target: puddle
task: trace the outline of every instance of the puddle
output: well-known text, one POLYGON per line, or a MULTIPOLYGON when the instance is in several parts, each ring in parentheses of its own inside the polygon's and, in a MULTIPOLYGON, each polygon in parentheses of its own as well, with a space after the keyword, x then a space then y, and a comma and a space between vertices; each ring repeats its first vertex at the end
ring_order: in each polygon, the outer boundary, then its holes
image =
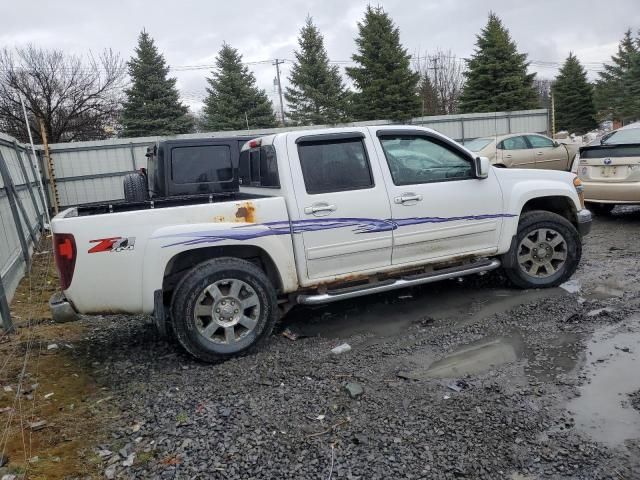
POLYGON ((388 337, 401 334, 409 327, 427 317, 435 319, 452 319, 452 326, 463 326, 477 321, 497 313, 505 312, 517 306, 552 296, 565 295, 564 291, 558 288, 542 290, 524 290, 474 287, 454 282, 442 282, 437 284, 364 297, 348 301, 338 302, 317 308, 297 307, 288 314, 283 325, 304 336, 321 336, 325 338, 343 339, 352 335, 372 333, 380 337, 388 337))
MULTIPOLYGON (((566 409, 574 415, 576 427, 589 435, 595 440, 612 446, 621 445, 626 439, 640 438, 640 413, 629 406, 628 395, 640 388, 640 376, 637 372, 640 368, 640 332, 621 331, 619 327, 608 327, 595 333, 592 341, 588 343, 586 356, 588 363, 584 370, 590 382, 580 387, 581 396, 570 401, 566 409)), ((637 327, 640 322, 640 317, 633 317, 629 320, 637 327)))
POLYGON ((495 337, 489 337, 465 345, 441 359, 434 361, 434 355, 427 352, 414 354, 406 358, 417 368, 401 373, 402 378, 419 380, 433 378, 453 378, 478 375, 501 366, 521 360, 527 360, 524 366, 524 373, 545 381, 554 380, 557 375, 567 373, 573 370, 577 363, 581 346, 578 335, 566 333, 547 340, 542 349, 535 350, 526 345, 520 332, 516 331, 510 335, 495 337))
MULTIPOLYGON (((418 380, 433 378, 446 378, 463 377, 469 375, 475 375, 485 372, 502 365, 514 362, 521 358, 524 351, 524 345, 519 335, 485 339, 469 344, 440 360, 433 362, 426 368, 418 368, 401 374, 403 378, 418 380)), ((416 362, 419 358, 413 356, 412 361, 416 362)))

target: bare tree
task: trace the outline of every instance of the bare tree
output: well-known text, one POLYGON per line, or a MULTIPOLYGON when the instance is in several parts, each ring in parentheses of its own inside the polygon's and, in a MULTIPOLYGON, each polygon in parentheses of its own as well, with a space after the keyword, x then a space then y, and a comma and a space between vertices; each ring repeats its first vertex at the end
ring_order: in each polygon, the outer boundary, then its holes
POLYGON ((41 141, 39 121, 43 119, 49 142, 61 142, 102 139, 114 136, 117 129, 117 118, 121 103, 121 94, 125 78, 125 66, 119 55, 107 49, 97 57, 90 55, 85 58, 66 54, 58 50, 46 50, 29 45, 15 50, 4 49, 0 51, 0 131, 11 135, 22 141, 27 141, 28 137, 20 100, 20 94, 24 98, 32 131, 37 141, 41 141))
POLYGON ((425 105, 431 104, 435 106, 435 112, 425 111, 425 114, 452 114, 457 112, 458 102, 464 83, 464 60, 455 56, 451 51, 438 50, 433 54, 429 54, 422 56, 418 55, 414 56, 414 68, 420 73, 422 80, 419 94, 426 92, 425 105), (428 97, 431 93, 431 88, 436 96, 436 102, 430 101, 428 97))
POLYGON ((547 108, 547 109, 551 107, 551 94, 552 80, 544 78, 539 78, 537 76, 534 80, 534 87, 538 95, 538 102, 540 108, 547 108))

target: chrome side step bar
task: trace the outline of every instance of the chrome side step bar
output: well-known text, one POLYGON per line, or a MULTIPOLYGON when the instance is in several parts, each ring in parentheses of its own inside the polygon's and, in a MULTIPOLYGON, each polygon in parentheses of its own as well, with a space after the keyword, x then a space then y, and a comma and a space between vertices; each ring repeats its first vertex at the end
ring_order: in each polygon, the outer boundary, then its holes
POLYGON ((297 295, 297 303, 308 305, 316 305, 329 303, 376 293, 384 292, 401 288, 410 287, 473 274, 491 271, 500 267, 501 263, 498 259, 491 259, 473 263, 467 265, 442 269, 435 272, 407 277, 385 282, 380 282, 379 284, 365 285, 361 288, 353 287, 342 290, 331 291, 322 294, 302 295, 297 295))

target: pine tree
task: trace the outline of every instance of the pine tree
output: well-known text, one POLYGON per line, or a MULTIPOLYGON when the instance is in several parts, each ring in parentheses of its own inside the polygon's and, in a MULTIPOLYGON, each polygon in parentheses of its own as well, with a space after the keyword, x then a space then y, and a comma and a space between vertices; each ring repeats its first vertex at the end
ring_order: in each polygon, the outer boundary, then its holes
POLYGON ((356 41, 358 52, 351 57, 359 66, 346 68, 348 76, 352 78, 358 90, 353 95, 353 115, 359 120, 389 119, 398 121, 410 119, 420 113, 420 100, 417 94, 419 75, 410 69, 410 57, 401 44, 399 31, 388 14, 380 7, 372 7, 368 5, 363 21, 358 23, 359 35, 356 41))
POLYGON ((464 113, 521 110, 536 108, 537 102, 537 94, 533 85, 535 74, 527 74, 527 55, 518 53, 516 44, 511 38, 509 31, 503 26, 502 21, 491 11, 487 24, 477 37, 475 52, 467 63, 468 69, 465 73, 466 83, 460 101, 460 110, 464 113))
POLYGON ((436 115, 443 113, 440 104, 438 94, 428 74, 424 73, 421 77, 418 87, 418 93, 421 103, 421 116, 436 115))
POLYGON ((346 91, 337 66, 330 66, 323 38, 318 29, 313 23, 311 17, 307 17, 306 22, 300 31, 298 42, 300 49, 294 53, 296 58, 289 77, 290 86, 286 88, 285 97, 289 107, 288 117, 296 125, 333 124, 346 120, 346 91))
POLYGON ((575 55, 570 53, 560 70, 552 88, 555 104, 556 123, 558 130, 566 130, 572 133, 583 134, 597 127, 597 123, 595 119, 595 108, 593 100, 593 86, 588 82, 586 72, 575 55))
POLYGON ((132 83, 130 87, 125 90, 126 98, 123 108, 121 120, 123 131, 123 136, 128 137, 160 135, 171 135, 191 132, 193 127, 193 120, 189 113, 188 107, 183 105, 180 101, 175 78, 167 78, 169 68, 166 64, 163 55, 159 53, 154 41, 144 29, 139 36, 135 56, 131 58, 127 64, 132 83))
POLYGON ((255 77, 242 62, 242 57, 238 50, 224 43, 216 59, 217 70, 212 73, 212 77, 206 79, 209 85, 207 89, 208 95, 204 102, 204 125, 209 131, 224 130, 240 130, 248 128, 267 128, 277 126, 272 104, 265 92, 257 87, 255 77))
POLYGON ((599 78, 596 84, 595 100, 600 116, 613 118, 625 122, 640 118, 640 100, 638 96, 640 92, 640 39, 634 39, 631 30, 627 30, 619 45, 617 54, 611 57, 611 63, 603 65, 604 71, 599 73, 599 78))

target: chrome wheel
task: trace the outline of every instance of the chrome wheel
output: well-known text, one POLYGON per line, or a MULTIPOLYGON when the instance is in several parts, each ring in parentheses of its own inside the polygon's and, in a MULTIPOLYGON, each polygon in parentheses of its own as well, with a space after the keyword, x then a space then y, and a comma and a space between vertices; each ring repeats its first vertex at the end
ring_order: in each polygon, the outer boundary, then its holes
POLYGON ((208 341, 221 344, 233 344, 244 338, 256 327, 260 314, 260 303, 259 298, 254 288, 246 282, 236 279, 222 279, 206 287, 198 297, 194 311, 195 325, 199 334, 208 341))
POLYGON ((566 262, 568 253, 566 239, 557 231, 550 228, 541 228, 532 231, 524 236, 518 247, 518 263, 523 272, 532 277, 539 278, 544 278, 552 276, 562 269, 566 262))

